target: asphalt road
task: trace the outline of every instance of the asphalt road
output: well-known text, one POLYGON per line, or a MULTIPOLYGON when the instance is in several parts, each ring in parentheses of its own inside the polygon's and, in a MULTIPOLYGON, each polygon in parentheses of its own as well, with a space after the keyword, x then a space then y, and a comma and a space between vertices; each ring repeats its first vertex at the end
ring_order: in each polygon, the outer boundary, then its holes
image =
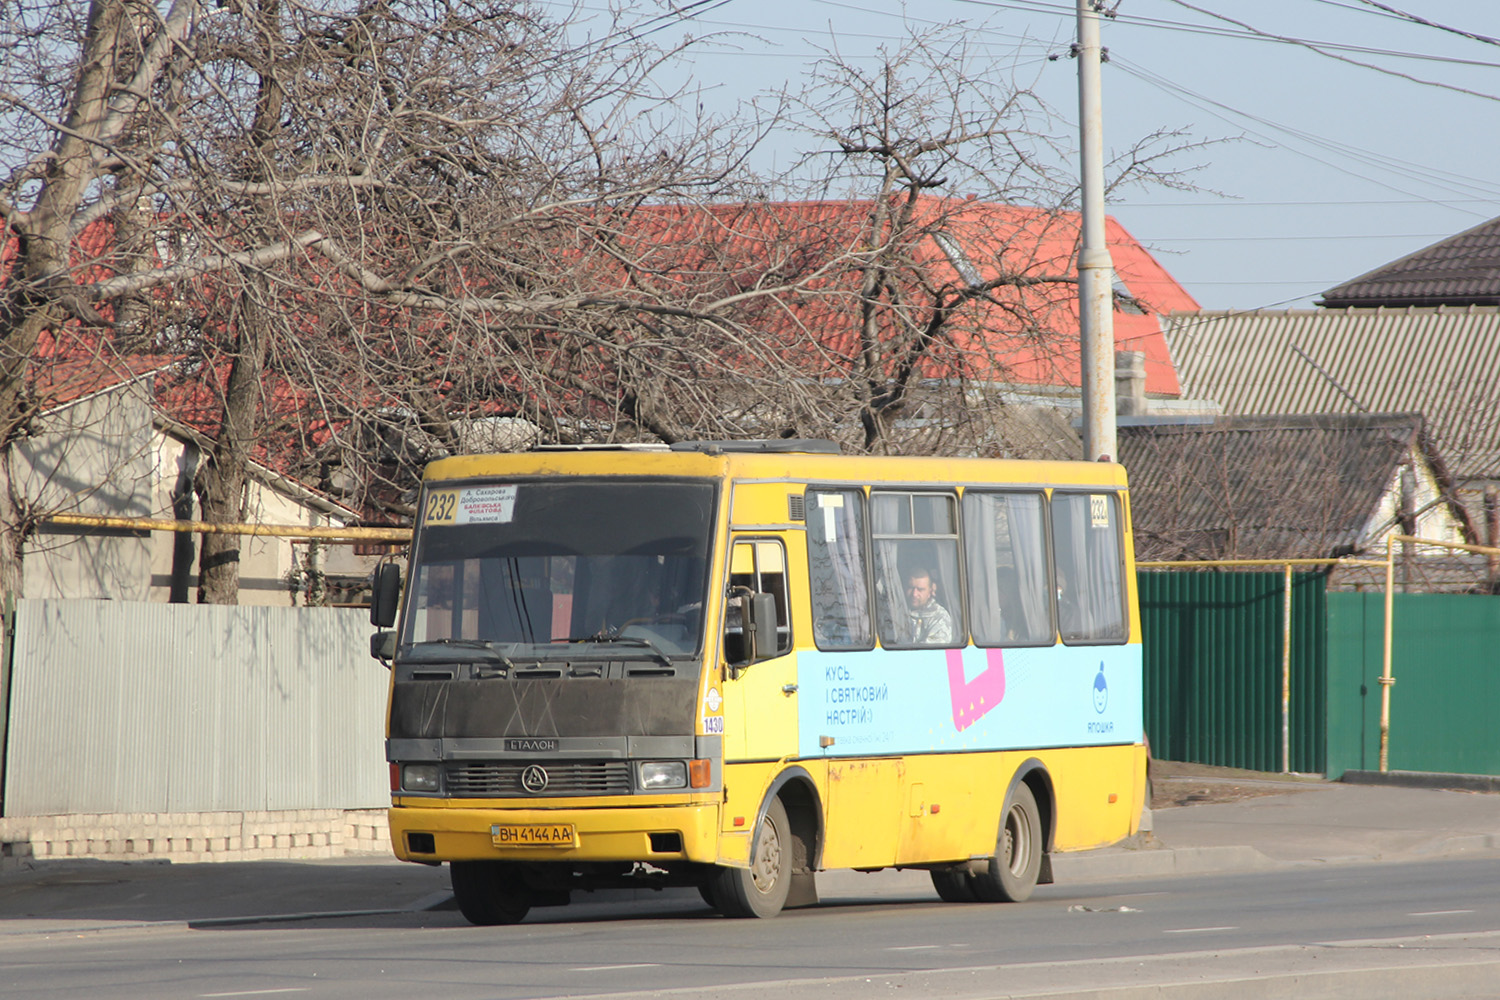
POLYGON ((1036 996, 1066 990, 1081 998, 1265 996, 1290 984, 1289 996, 1492 996, 1500 991, 1500 861, 1492 857, 1411 863, 1354 864, 1231 875, 1157 877, 1041 887, 1031 902, 1019 905, 942 905, 919 873, 842 874, 821 880, 825 903, 766 921, 727 921, 710 912, 693 893, 600 895, 567 908, 535 910, 524 925, 477 929, 449 910, 254 923, 204 922, 146 929, 17 936, 0 941, 0 998, 113 1000, 250 997, 368 1000, 414 996, 461 1000, 660 995, 839 999, 883 995, 956 998, 1036 996))

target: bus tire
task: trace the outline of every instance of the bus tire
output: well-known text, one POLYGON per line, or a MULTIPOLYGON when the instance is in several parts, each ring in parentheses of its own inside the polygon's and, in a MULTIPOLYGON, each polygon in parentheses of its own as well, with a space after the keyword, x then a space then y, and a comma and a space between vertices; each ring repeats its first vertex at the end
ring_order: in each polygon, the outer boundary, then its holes
POLYGON ((983 902, 1020 902, 1029 898, 1037 885, 1043 852, 1042 831, 1038 807, 1030 787, 1023 781, 1016 785, 1003 815, 996 846, 996 853, 984 868, 973 875, 971 884, 976 896, 983 902))
POLYGON ((714 905, 725 917, 744 918, 770 918, 778 914, 784 906, 790 888, 792 871, 792 842, 790 826, 785 809, 779 797, 771 800, 762 819, 755 842, 749 868, 721 868, 715 876, 710 889, 714 905))
POLYGON ((513 865, 495 861, 455 861, 450 863, 450 882, 460 911, 470 923, 483 926, 516 924, 525 918, 531 906, 531 894, 513 865))
POLYGON ((978 901, 970 874, 967 870, 937 869, 930 871, 932 883, 942 901, 950 903, 970 903, 978 901))

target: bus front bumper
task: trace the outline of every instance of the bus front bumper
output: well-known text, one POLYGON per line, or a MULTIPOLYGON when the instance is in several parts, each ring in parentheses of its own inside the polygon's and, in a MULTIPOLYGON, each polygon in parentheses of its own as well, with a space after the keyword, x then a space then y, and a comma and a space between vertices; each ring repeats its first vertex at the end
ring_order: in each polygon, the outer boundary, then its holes
POLYGON ((688 805, 569 808, 521 808, 430 806, 395 803, 388 812, 393 851, 402 860, 430 863, 459 860, 519 860, 543 862, 714 862, 717 856, 719 811, 716 805, 688 805))

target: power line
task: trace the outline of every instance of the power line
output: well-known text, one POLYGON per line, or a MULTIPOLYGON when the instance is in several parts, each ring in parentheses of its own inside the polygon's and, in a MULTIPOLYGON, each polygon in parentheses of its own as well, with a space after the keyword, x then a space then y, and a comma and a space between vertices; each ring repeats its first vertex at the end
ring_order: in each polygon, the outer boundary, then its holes
MULTIPOLYGON (((1151 86, 1169 93, 1220 118, 1215 109, 1297 139, 1305 143, 1398 175, 1446 189, 1455 194, 1500 197, 1500 188, 1488 182, 1418 165, 1335 141, 1322 136, 1278 123, 1205 97, 1201 94, 1117 56, 1111 60, 1111 65, 1151 86)), ((1355 171, 1345 169, 1323 158, 1289 146, 1281 146, 1287 151, 1400 194, 1416 198, 1418 194, 1355 171)), ((1276 141, 1262 132, 1247 128, 1248 133, 1269 142, 1276 141)), ((1245 126, 1224 118, 1241 129, 1245 126)))
POLYGON ((1358 0, 1364 5, 1384 12, 1400 19, 1492 45, 1500 46, 1500 39, 1471 32, 1429 20, 1420 16, 1387 5, 1376 0, 1358 0))
MULTIPOLYGON (((1290 44, 1320 50, 1409 59, 1456 65, 1467 65, 1488 68, 1497 68, 1493 61, 1469 59, 1358 45, 1345 42, 1327 41, 1272 34, 1248 26, 1232 29, 1163 18, 1117 13, 1114 19, 1119 23, 1138 27, 1157 28, 1207 36, 1279 44, 1290 44)), ((993 9, 1052 14, 1061 17, 1073 17, 1075 8, 1040 2, 1027 3, 1022 0, 952 0, 957 4, 993 9)), ((835 4, 833 0, 813 0, 813 2, 842 6, 853 5, 835 4)), ((1325 0, 1335 6, 1348 6, 1325 0)), ((1240 24, 1225 17, 1232 24, 1240 24)), ((1210 16, 1219 16, 1205 11, 1210 16)))
POLYGON ((1399 71, 1339 55, 1332 50, 1332 46, 1323 45, 1305 40, 1263 31, 1248 24, 1189 3, 1185 0, 1168 0, 1177 5, 1203 15, 1233 24, 1247 31, 1263 37, 1306 48, 1325 57, 1424 85, 1445 89, 1492 101, 1500 102, 1500 97, 1439 81, 1426 80, 1399 71))
MULTIPOLYGON (((1235 199, 1195 202, 1159 202, 1116 200, 1110 203, 1118 207, 1145 208, 1239 208, 1290 207, 1334 207, 1326 200, 1279 201, 1254 201, 1235 199)), ((1487 205, 1500 208, 1500 198, 1445 199, 1438 201, 1428 198, 1407 198, 1403 199, 1381 199, 1341 200, 1336 203, 1336 207, 1359 206, 1437 205, 1448 207, 1463 204, 1487 205)))
POLYGON ((1324 241, 1358 241, 1365 242, 1378 239, 1403 240, 1440 240, 1449 238, 1452 233, 1438 234, 1348 234, 1241 236, 1186 236, 1182 237, 1154 236, 1149 239, 1153 243, 1221 242, 1229 243, 1256 242, 1324 241))

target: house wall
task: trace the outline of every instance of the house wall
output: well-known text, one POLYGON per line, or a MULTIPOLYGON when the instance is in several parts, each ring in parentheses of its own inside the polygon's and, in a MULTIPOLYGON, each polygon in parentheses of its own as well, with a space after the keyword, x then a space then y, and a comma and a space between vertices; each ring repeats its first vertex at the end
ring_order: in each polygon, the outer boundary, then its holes
MULTIPOLYGON (((17 442, 13 451, 18 488, 36 510, 133 517, 149 515, 150 486, 154 473, 150 406, 142 387, 129 383, 50 412, 36 420, 33 434, 17 442)), ((150 585, 150 540, 144 532, 73 530, 41 527, 28 541, 23 552, 22 595, 39 598, 84 596, 112 600, 144 600, 150 585)))
MULTIPOLYGON (((307 546, 285 538, 243 537, 241 541, 239 604, 250 606, 291 606, 295 603, 292 571, 304 562, 307 546)), ((196 496, 182 496, 183 483, 190 482, 203 458, 195 445, 157 431, 154 442, 153 517, 195 519, 201 517, 196 496)), ((196 601, 198 536, 156 532, 151 539, 150 591, 143 599, 160 602, 172 602, 175 591, 179 600, 196 601)), ((252 479, 248 488, 246 522, 317 527, 340 523, 262 482, 252 479)))
MULTIPOLYGON (((160 519, 197 519, 201 516, 191 484, 202 460, 199 447, 159 428, 147 384, 129 382, 39 416, 32 434, 16 443, 14 454, 17 487, 39 514, 66 513, 160 519)), ((23 555, 22 597, 168 602, 196 601, 198 536, 162 531, 50 527, 42 525, 27 542, 23 555)), ((293 571, 305 562, 308 546, 285 538, 244 537, 241 550, 240 604, 255 606, 289 606, 302 601, 293 593, 293 571)), ((280 525, 325 526, 343 524, 287 491, 251 477, 245 521, 280 525)))
MULTIPOLYGON (((1461 523, 1454 515, 1445 499, 1432 465, 1414 453, 1411 457, 1415 489, 1409 506, 1415 513, 1415 533, 1418 537, 1457 543, 1467 542, 1461 523)), ((1388 484, 1362 534, 1362 547, 1365 551, 1384 553, 1387 536, 1401 533, 1400 516, 1403 500, 1402 471, 1398 469, 1388 484)), ((1418 546, 1418 555, 1447 556, 1450 551, 1436 546, 1418 546)))

